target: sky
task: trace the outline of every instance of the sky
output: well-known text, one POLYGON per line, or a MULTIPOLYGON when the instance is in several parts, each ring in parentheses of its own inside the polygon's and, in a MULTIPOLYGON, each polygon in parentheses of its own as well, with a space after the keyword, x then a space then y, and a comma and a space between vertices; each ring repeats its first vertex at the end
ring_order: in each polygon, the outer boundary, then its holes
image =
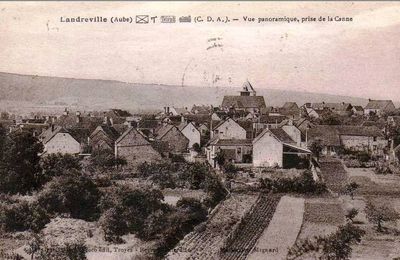
POLYGON ((0 71, 13 73, 63 77, 116 80, 135 83, 150 83, 212 87, 240 87, 247 78, 255 88, 266 88, 324 93, 368 98, 400 100, 400 2, 199 2, 47 2, 0 2, 0 71), (239 22, 223 23, 186 23, 164 24, 158 22, 154 24, 118 23, 62 23, 60 18, 83 17, 134 17, 138 15, 162 16, 167 15, 198 17, 203 16, 238 18, 239 22), (275 22, 257 23, 259 17, 284 17, 351 17, 353 22, 315 22, 295 23, 275 22), (243 16, 256 17, 256 22, 243 22, 243 16), (214 42, 211 38, 218 38, 217 47, 209 48, 214 42))

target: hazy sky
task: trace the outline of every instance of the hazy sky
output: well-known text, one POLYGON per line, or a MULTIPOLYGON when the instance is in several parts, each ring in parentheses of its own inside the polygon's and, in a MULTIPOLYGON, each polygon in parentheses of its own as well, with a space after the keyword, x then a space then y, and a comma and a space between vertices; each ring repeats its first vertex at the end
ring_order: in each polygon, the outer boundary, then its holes
POLYGON ((82 78, 98 78, 143 83, 181 84, 185 70, 184 85, 212 86, 213 75, 221 78, 214 86, 240 86, 247 77, 256 88, 289 89, 293 90, 400 100, 400 2, 375 3, 371 2, 308 2, 304 3, 284 2, 255 2, 251 3, 237 2, 187 2, 169 3, 121 2, 117 3, 103 2, 44 3, 40 2, 0 2, 0 71, 15 73, 82 78), (154 16, 169 15, 184 16, 227 16, 242 20, 234 23, 219 23, 161 24, 61 23, 59 18, 104 16, 108 18, 118 16, 134 17, 140 14, 154 16), (354 22, 290 23, 246 23, 242 21, 243 16, 256 17, 308 17, 328 16, 352 17, 354 22), (220 37, 221 47, 207 49, 210 45, 207 39, 220 37))

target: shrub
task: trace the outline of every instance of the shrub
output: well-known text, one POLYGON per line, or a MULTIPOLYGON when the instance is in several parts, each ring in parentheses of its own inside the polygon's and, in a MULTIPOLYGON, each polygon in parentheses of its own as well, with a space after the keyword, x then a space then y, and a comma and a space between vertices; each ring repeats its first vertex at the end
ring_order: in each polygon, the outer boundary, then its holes
POLYGON ((349 210, 348 210, 345 216, 347 220, 353 222, 353 219, 357 216, 358 212, 358 210, 354 208, 353 208, 349 210))
POLYGON ((114 208, 108 209, 108 210, 104 212, 99 220, 99 224, 102 229, 104 233, 104 239, 107 241, 117 243, 121 243, 122 241, 123 240, 119 237, 125 234, 127 230, 127 223, 121 218, 122 212, 121 208, 116 207, 114 208))
POLYGON ((0 224, 5 232, 31 230, 37 232, 41 230, 46 224, 50 222, 50 219, 46 211, 36 203, 29 203, 25 201, 21 202, 2 206, 0 213, 0 224))
POLYGON ((269 191, 278 193, 283 192, 290 192, 310 194, 321 194, 327 191, 326 185, 322 183, 314 181, 311 171, 305 170, 300 177, 289 178, 269 179, 270 178, 261 179, 262 182, 260 186, 266 191, 269 192, 269 191))
POLYGON ((71 217, 87 220, 93 220, 98 218, 98 210, 97 205, 100 199, 100 192, 94 182, 88 177, 76 171, 71 171, 62 176, 56 177, 53 180, 46 184, 45 188, 40 192, 38 200, 40 205, 46 209, 50 213, 65 213, 70 214, 71 217))
POLYGON ((63 154, 57 153, 59 154, 50 154, 42 157, 41 162, 41 166, 43 170, 44 177, 43 179, 44 183, 50 181, 54 177, 58 176, 63 175, 65 171, 72 170, 81 170, 80 159, 76 156, 68 154, 63 154))
POLYGON ((120 236, 129 232, 140 235, 144 238, 149 239, 153 237, 155 231, 145 230, 147 228, 153 223, 151 218, 157 218, 158 211, 165 212, 169 210, 168 206, 163 203, 163 194, 158 190, 152 190, 147 188, 143 189, 132 189, 125 187, 120 187, 111 195, 107 195, 100 201, 101 208, 106 209, 100 220, 101 226, 105 234, 105 239, 109 241, 119 241, 120 236))
POLYGON ((228 192, 217 176, 209 172, 206 176, 205 182, 205 186, 204 188, 207 193, 207 197, 204 202, 207 207, 212 208, 214 207, 227 196, 228 192))

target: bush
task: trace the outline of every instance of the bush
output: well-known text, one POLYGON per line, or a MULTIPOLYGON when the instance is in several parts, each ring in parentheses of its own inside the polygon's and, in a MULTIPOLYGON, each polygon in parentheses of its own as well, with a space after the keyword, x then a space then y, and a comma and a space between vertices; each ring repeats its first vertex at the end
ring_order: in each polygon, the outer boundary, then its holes
POLYGON ((55 177, 53 180, 46 184, 45 188, 40 192, 38 200, 40 205, 50 213, 65 213, 70 214, 70 217, 87 220, 94 220, 98 218, 98 210, 97 206, 101 196, 101 194, 94 182, 89 177, 85 176, 78 172, 72 171, 63 176, 55 177))
POLYGON ((204 188, 207 193, 207 197, 204 202, 207 207, 212 208, 216 206, 220 201, 224 200, 228 193, 228 192, 220 180, 217 176, 209 172, 206 176, 205 182, 205 186, 204 188))
POLYGON ((4 205, 0 207, 0 224, 3 230, 7 232, 23 231, 27 230, 31 230, 37 232, 41 230, 46 224, 50 222, 50 219, 46 211, 36 203, 30 203, 23 201, 25 202, 21 202, 8 205, 4 205))
POLYGON ((138 234, 144 238, 149 239, 153 237, 155 231, 145 230, 147 228, 153 223, 151 218, 156 218, 159 211, 164 212, 168 212, 169 209, 167 205, 163 203, 163 195, 159 190, 143 189, 132 189, 125 187, 120 187, 112 194, 108 194, 101 200, 100 205, 105 211, 100 219, 101 226, 105 234, 105 239, 109 241, 120 241, 120 236, 130 232, 136 234, 138 234))
POLYGON ((43 172, 44 177, 43 179, 44 183, 50 181, 54 177, 63 175, 65 171, 72 170, 81 170, 80 160, 78 156, 67 154, 63 154, 57 153, 59 154, 50 154, 42 157, 41 161, 41 165, 43 172))
POLYGON ((283 192, 291 192, 309 194, 320 194, 325 193, 327 189, 325 184, 318 182, 314 181, 311 171, 305 170, 301 176, 292 178, 280 178, 275 180, 267 178, 265 179, 261 179, 261 186, 265 191, 270 192, 270 191, 278 193, 283 192))
POLYGON ((99 220, 99 224, 102 229, 104 233, 104 238, 105 240, 110 242, 119 243, 123 242, 121 238, 119 237, 125 234, 127 230, 127 223, 121 218, 122 212, 123 211, 119 208, 111 208, 104 212, 99 220))

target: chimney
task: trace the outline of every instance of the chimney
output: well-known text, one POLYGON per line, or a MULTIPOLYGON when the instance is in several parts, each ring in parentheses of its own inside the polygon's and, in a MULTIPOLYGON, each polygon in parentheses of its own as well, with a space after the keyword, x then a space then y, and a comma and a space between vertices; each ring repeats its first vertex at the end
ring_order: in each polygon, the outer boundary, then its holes
POLYGON ((185 120, 184 116, 181 115, 181 123, 185 123, 186 120, 185 120))
POLYGON ((54 132, 55 128, 54 124, 51 124, 51 131, 54 132))
POLYGON ((64 110, 63 115, 67 116, 69 113, 68 108, 64 108, 66 109, 64 110))

